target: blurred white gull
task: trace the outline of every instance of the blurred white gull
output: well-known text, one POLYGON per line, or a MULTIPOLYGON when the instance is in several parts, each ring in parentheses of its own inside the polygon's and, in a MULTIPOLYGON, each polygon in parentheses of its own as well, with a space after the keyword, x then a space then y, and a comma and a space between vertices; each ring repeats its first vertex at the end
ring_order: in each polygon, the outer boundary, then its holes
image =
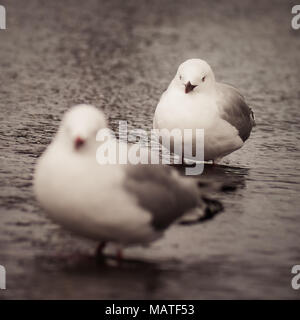
MULTIPOLYGON (((65 114, 58 132, 53 141, 39 160, 36 167, 34 178, 34 189, 37 199, 52 219, 66 228, 78 234, 102 242, 112 242, 120 246, 126 246, 134 244, 146 244, 162 236, 164 230, 184 214, 197 207, 207 204, 207 199, 201 195, 197 187, 197 180, 183 177, 173 168, 161 165, 127 165, 113 164, 100 165, 96 160, 96 151, 99 144, 96 140, 97 131, 106 127, 106 121, 102 112, 89 105, 80 105, 72 108, 65 114)), ((204 209, 207 219, 211 218, 210 213, 204 209)))
MULTIPOLYGON (((252 129, 255 124, 254 115, 250 107, 246 103, 242 95, 234 87, 221 83, 216 82, 214 74, 208 63, 200 59, 190 59, 180 65, 174 78, 167 89, 163 94, 157 106, 154 117, 153 126, 156 129, 166 129, 171 130, 175 128, 184 129, 204 129, 204 160, 212 160, 218 161, 223 157, 240 148, 248 138, 252 129)), ((195 144, 195 138, 191 141, 185 140, 185 143, 190 143, 195 144)))

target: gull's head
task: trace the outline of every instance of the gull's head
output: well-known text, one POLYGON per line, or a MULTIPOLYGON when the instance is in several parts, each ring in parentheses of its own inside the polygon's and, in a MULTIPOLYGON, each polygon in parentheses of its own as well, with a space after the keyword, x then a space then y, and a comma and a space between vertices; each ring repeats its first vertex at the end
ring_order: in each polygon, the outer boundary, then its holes
POLYGON ((75 151, 80 152, 78 151, 84 150, 96 144, 96 138, 97 132, 101 129, 106 128, 106 122, 104 114, 93 106, 91 105, 82 104, 73 107, 66 112, 63 118, 60 129, 59 134, 64 137, 64 141, 75 151))
POLYGON ((179 67, 175 76, 174 81, 178 87, 186 93, 184 94, 190 94, 198 92, 203 92, 214 88, 215 82, 215 78, 212 69, 206 61, 199 59, 189 59, 182 63, 179 67))

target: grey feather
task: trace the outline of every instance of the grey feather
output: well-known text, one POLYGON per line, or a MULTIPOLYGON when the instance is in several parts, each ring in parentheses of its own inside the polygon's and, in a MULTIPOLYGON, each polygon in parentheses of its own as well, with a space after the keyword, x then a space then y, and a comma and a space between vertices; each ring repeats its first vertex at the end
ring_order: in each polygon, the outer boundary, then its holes
POLYGON ((228 122, 237 129, 242 140, 246 141, 250 135, 252 128, 255 124, 254 114, 252 110, 246 103, 243 96, 239 93, 237 89, 229 85, 217 83, 217 94, 218 92, 217 104, 221 113, 221 117, 228 122))
POLYGON ((149 212, 152 216, 152 224, 155 229, 161 231, 165 229, 173 222, 189 210, 196 207, 198 203, 199 193, 195 184, 181 182, 185 178, 179 177, 172 167, 157 165, 129 165, 126 170, 127 176, 125 180, 125 189, 137 198, 139 205, 149 212))

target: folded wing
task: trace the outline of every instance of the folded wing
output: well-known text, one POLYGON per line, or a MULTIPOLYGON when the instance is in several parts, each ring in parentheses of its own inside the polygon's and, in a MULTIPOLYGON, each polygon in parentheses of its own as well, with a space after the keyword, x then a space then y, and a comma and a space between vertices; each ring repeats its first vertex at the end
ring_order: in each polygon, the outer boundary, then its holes
POLYGON ((161 231, 168 227, 173 222, 189 210, 196 207, 198 203, 199 193, 195 185, 183 180, 173 168, 167 166, 157 165, 129 165, 126 169, 125 187, 128 192, 135 196, 138 201, 139 205, 150 213, 152 217, 152 225, 156 230, 161 231))
POLYGON ((221 117, 228 122, 237 129, 242 140, 246 141, 250 135, 252 129, 255 124, 254 114, 252 110, 246 103, 243 96, 239 93, 237 89, 229 85, 217 83, 217 94, 218 92, 217 104, 219 108, 221 117))

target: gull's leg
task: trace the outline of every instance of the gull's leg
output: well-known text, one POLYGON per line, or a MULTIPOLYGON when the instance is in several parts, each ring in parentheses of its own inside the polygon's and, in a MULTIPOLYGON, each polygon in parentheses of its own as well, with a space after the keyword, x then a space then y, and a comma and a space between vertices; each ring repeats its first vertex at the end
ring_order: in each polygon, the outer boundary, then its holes
POLYGON ((223 157, 217 157, 219 158, 214 158, 216 159, 212 160, 212 163, 213 165, 217 165, 221 162, 222 158, 223 157))
POLYGON ((122 247, 120 247, 122 246, 118 247, 116 253, 116 257, 118 262, 121 263, 122 259, 123 261, 123 256, 122 247))
POLYGON ((103 252, 106 246, 106 242, 105 241, 101 241, 103 242, 100 242, 96 250, 96 257, 98 258, 102 258, 103 256, 103 252))

